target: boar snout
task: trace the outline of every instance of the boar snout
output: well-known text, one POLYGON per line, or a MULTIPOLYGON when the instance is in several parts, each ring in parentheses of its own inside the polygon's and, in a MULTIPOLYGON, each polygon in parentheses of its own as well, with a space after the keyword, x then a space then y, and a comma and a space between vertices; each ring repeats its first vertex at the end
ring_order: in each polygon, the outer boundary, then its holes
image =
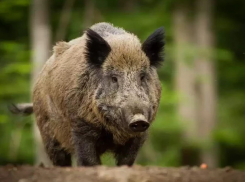
POLYGON ((147 130, 150 124, 149 123, 146 119, 144 115, 140 114, 135 114, 137 115, 134 115, 130 123, 129 124, 129 128, 134 132, 142 132, 147 130))

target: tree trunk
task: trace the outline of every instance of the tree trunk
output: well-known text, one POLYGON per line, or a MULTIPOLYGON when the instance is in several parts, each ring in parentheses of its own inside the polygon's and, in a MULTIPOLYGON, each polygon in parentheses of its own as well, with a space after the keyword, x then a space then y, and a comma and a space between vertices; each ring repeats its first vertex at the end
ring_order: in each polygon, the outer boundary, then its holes
POLYGON ((217 160, 216 151, 214 143, 212 139, 212 133, 214 129, 216 121, 216 93, 215 74, 214 61, 212 55, 212 51, 214 44, 214 39, 211 26, 212 24, 212 16, 213 0, 197 0, 196 9, 196 43, 199 51, 198 52, 196 63, 197 69, 197 75, 199 79, 198 85, 199 89, 199 106, 198 104, 199 112, 199 127, 198 131, 200 139, 203 141, 203 148, 201 151, 201 160, 207 164, 212 167, 217 167, 217 160))
POLYGON ((85 0, 85 9, 84 18, 83 25, 83 29, 85 29, 91 26, 93 22, 94 18, 95 8, 94 0, 85 0))
POLYGON ((173 15, 173 19, 174 39, 176 48, 175 53, 175 88, 180 97, 177 107, 177 112, 179 116, 184 127, 183 136, 182 141, 184 146, 182 153, 182 165, 196 165, 196 162, 194 158, 194 151, 193 145, 196 141, 198 135, 197 132, 197 118, 196 103, 195 80, 195 72, 194 68, 195 64, 192 55, 193 51, 191 47, 193 41, 192 30, 192 25, 188 17, 188 6, 183 4, 177 4, 174 10, 173 15))
MULTIPOLYGON (((37 77, 45 62, 48 58, 50 55, 50 50, 51 34, 49 22, 48 0, 34 0, 32 1, 30 17, 31 39, 31 43, 33 52, 32 57, 33 66, 32 79, 32 87, 37 77)), ((40 165, 41 161, 44 165, 50 165, 50 162, 45 152, 39 130, 35 122, 33 122, 33 130, 35 146, 35 163, 40 165)))
POLYGON ((75 2, 75 0, 66 0, 63 7, 63 11, 62 9, 59 25, 57 30, 56 39, 54 40, 59 41, 60 41, 64 39, 66 35, 67 30, 70 18, 72 10, 72 8, 75 2))
POLYGON ((137 6, 137 0, 120 0, 119 3, 119 5, 124 12, 132 12, 136 10, 137 6))

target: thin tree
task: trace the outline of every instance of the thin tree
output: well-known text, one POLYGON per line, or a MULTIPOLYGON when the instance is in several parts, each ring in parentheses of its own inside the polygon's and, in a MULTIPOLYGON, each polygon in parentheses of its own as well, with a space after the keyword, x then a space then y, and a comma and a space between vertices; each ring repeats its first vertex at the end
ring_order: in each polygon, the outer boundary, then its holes
MULTIPOLYGON (((38 74, 42 68, 45 62, 48 58, 49 58, 51 50, 50 52, 51 33, 49 21, 49 8, 48 4, 49 0, 33 0, 31 6, 30 20, 31 38, 31 45, 33 53, 32 56, 33 69, 32 72, 32 85, 33 85, 36 79, 38 74)), ((35 163, 38 164, 42 163, 45 165, 50 165, 50 162, 45 152, 41 137, 37 126, 35 122, 33 122, 33 129, 35 149, 35 163)))
POLYGON ((68 26, 69 25, 69 21, 71 16, 73 6, 75 2, 75 0, 66 0, 63 6, 63 9, 62 10, 60 19, 57 31, 55 40, 58 41, 60 41, 64 39, 66 35, 68 26))
POLYGON ((199 121, 198 131, 201 141, 203 141, 202 145, 203 147, 201 151, 201 161, 206 163, 212 167, 217 167, 217 163, 216 148, 212 136, 216 121, 216 98, 215 67, 213 57, 214 37, 212 29, 213 17, 213 0, 196 0, 196 25, 195 23, 196 31, 196 43, 199 51, 197 52, 196 67, 197 71, 199 98, 198 97, 199 102, 198 106, 199 112, 198 122, 199 121))
POLYGON ((95 5, 94 0, 85 0, 84 4, 85 2, 84 8, 85 6, 84 13, 84 17, 82 29, 84 30, 92 25, 93 22, 95 18, 95 5))
POLYGON ((198 134, 197 133, 197 119, 196 100, 197 96, 195 90, 195 69, 194 58, 192 54, 193 52, 191 45, 193 45, 193 26, 189 17, 188 16, 189 8, 190 8, 188 4, 179 2, 174 6, 173 17, 173 24, 175 49, 174 53, 175 59, 175 89, 179 96, 179 101, 177 105, 177 112, 184 127, 183 135, 182 140, 183 145, 181 155, 182 153, 182 164, 189 165, 196 164, 196 159, 193 155, 193 152, 196 152, 193 147, 195 145, 198 134))

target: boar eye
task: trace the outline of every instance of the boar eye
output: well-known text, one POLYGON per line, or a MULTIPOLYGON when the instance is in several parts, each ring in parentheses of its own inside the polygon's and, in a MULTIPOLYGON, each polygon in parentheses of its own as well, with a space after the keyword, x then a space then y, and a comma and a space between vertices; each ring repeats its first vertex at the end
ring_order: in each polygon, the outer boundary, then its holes
POLYGON ((141 82, 145 80, 146 75, 143 73, 140 75, 140 78, 141 82))
POLYGON ((117 81, 118 81, 116 76, 112 76, 111 78, 113 83, 117 83, 117 81))

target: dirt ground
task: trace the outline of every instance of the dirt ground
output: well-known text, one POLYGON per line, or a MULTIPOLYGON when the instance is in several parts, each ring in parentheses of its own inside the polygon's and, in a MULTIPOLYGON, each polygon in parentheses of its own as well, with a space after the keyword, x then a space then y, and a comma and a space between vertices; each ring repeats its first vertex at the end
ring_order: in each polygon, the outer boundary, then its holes
POLYGON ((235 170, 230 168, 216 169, 202 169, 198 167, 194 167, 190 168, 187 167, 177 168, 144 167, 140 166, 128 167, 124 166, 120 167, 111 167, 101 166, 85 168, 83 167, 64 168, 50 167, 35 167, 26 165, 22 166, 0 166, 0 182, 245 182, 245 171, 235 170))

